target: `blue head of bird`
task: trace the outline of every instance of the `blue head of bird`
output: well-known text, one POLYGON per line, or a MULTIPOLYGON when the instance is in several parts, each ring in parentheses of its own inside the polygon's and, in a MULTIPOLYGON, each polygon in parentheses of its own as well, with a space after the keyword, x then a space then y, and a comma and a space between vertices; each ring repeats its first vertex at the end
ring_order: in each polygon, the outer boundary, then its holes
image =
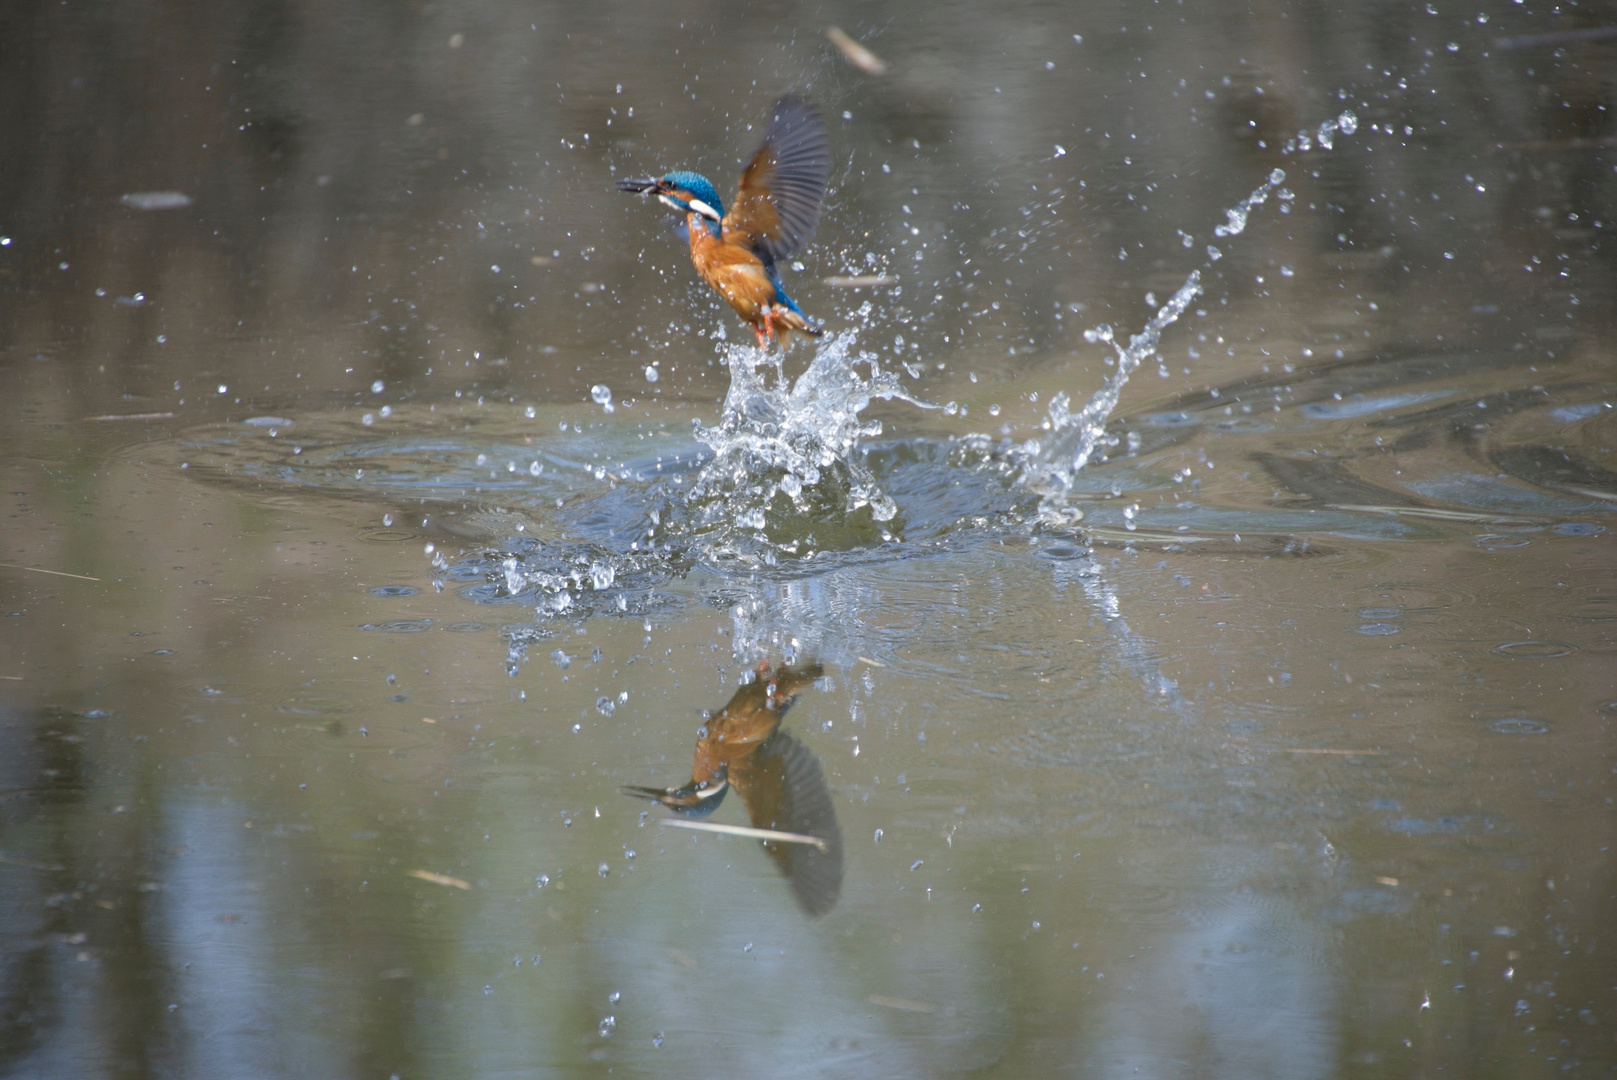
POLYGON ((704 219, 713 235, 718 237, 724 212, 723 203, 712 183, 701 174, 690 171, 674 171, 656 179, 619 181, 617 185, 620 190, 647 195, 654 193, 662 203, 682 215, 694 212, 704 219))

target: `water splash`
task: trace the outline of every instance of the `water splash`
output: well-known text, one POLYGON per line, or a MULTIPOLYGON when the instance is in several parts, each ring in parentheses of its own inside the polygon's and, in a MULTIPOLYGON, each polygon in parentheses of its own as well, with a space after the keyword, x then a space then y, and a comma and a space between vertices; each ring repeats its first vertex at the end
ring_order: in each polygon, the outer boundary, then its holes
POLYGON ((882 423, 861 415, 874 399, 900 400, 921 408, 938 408, 903 389, 896 371, 885 369, 873 353, 857 350, 857 335, 849 331, 823 340, 806 369, 795 381, 786 379, 783 358, 746 346, 730 346, 726 358, 732 377, 717 425, 694 424, 696 437, 714 453, 679 499, 669 505, 666 526, 702 540, 707 557, 750 557, 773 563, 776 552, 806 556, 816 545, 840 547, 890 536, 899 509, 860 458, 860 441, 881 435, 882 423))
POLYGON ((1076 414, 1070 410, 1070 396, 1064 391, 1052 397, 1044 427, 1050 434, 1027 442, 1020 480, 1022 486, 1040 496, 1040 519, 1055 524, 1070 524, 1081 519, 1083 512, 1066 504, 1077 475, 1098 448, 1117 444, 1117 438, 1107 433, 1105 424, 1118 402, 1124 386, 1143 359, 1156 353, 1162 332, 1174 323, 1202 290, 1200 271, 1193 271, 1177 292, 1159 309, 1139 334, 1131 335, 1127 347, 1117 343, 1113 329, 1105 323, 1085 334, 1090 340, 1110 343, 1118 356, 1117 368, 1076 414))
MULTIPOLYGON (((549 637, 543 622, 599 614, 645 614, 658 609, 668 582, 701 565, 750 569, 837 552, 865 551, 902 538, 904 524, 898 504, 877 479, 894 482, 892 467, 872 468, 889 451, 871 452, 866 441, 882 435, 882 423, 863 415, 874 400, 901 401, 922 409, 941 408, 904 390, 899 371, 858 346, 856 331, 822 338, 801 375, 787 379, 783 354, 732 343, 723 350, 731 381, 716 424, 694 424, 694 436, 712 456, 665 472, 662 457, 634 483, 597 498, 595 516, 607 502, 629 517, 606 534, 542 543, 536 540, 462 563, 454 577, 492 584, 504 597, 534 606, 536 626, 507 629, 513 666, 524 660, 527 647, 549 637)), ((937 464, 965 472, 992 480, 994 491, 977 493, 996 502, 999 526, 1069 528, 1084 517, 1074 501, 1079 475, 1096 452, 1119 443, 1106 426, 1130 377, 1146 358, 1158 355, 1162 336, 1204 291, 1203 274, 1223 253, 1208 246, 1206 259, 1125 343, 1104 323, 1085 333, 1088 340, 1112 346, 1118 365, 1077 411, 1064 391, 1053 397, 1039 435, 1021 444, 974 435, 952 442, 937 464)), ((1243 234, 1253 212, 1274 195, 1286 202, 1285 171, 1275 168, 1259 186, 1226 212, 1213 234, 1225 240, 1243 234)), ((1346 112, 1287 142, 1286 154, 1332 148, 1336 135, 1355 132, 1358 119, 1346 112)), ((767 619, 754 628, 738 606, 738 638, 774 640, 767 619)), ((593 386, 592 401, 610 411, 610 389, 593 386)), ((990 516, 978 505, 961 519, 987 525, 990 516)), ((941 535, 935 523, 920 531, 941 535)))
MULTIPOLYGON (((1078 474, 1098 449, 1117 445, 1117 439, 1106 431, 1106 422, 1117 405, 1123 388, 1143 360, 1157 353, 1161 336, 1203 291, 1200 274, 1223 255, 1216 247, 1209 246, 1203 267, 1193 270, 1178 290, 1124 346, 1118 343, 1113 327, 1103 324, 1085 333, 1090 342, 1105 341, 1117 353, 1117 367, 1077 413, 1071 411, 1069 395, 1063 391, 1052 397, 1043 427, 1048 434, 1029 441, 1022 449, 1020 484, 1040 497, 1038 519, 1044 523, 1068 525, 1082 519, 1082 511, 1067 504, 1078 474)), ((1243 233, 1253 210, 1262 205, 1285 182, 1286 172, 1277 168, 1245 198, 1225 212, 1226 221, 1213 230, 1222 239, 1243 233)), ((1300 132, 1282 151, 1287 154, 1305 152, 1317 147, 1332 149, 1336 133, 1352 135, 1359 123, 1353 112, 1344 112, 1313 130, 1300 132)), ((1290 194, 1282 190, 1279 197, 1286 200, 1290 194)))

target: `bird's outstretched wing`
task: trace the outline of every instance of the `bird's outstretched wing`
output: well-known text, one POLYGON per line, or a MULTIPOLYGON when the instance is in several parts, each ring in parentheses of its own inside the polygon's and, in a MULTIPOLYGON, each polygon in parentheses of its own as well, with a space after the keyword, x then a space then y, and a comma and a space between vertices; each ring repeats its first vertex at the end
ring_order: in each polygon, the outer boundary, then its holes
POLYGON ((790 94, 777 100, 764 140, 739 180, 737 195, 723 222, 724 232, 756 252, 768 264, 797 254, 812 236, 820 216, 831 167, 828 133, 815 107, 805 99, 790 94))
POLYGON ((842 840, 829 787, 819 763, 811 752, 788 733, 779 729, 758 750, 731 769, 731 782, 743 800, 753 827, 812 836, 821 842, 819 847, 793 842, 766 841, 763 845, 786 878, 801 908, 811 916, 823 915, 837 904, 843 880, 842 840))

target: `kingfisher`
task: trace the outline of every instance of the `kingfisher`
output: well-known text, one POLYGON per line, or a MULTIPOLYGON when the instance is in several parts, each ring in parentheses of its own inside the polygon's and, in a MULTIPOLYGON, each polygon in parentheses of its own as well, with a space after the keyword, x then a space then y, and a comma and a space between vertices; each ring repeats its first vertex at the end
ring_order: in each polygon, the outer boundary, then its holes
POLYGON ((819 763, 805 746, 779 727, 781 717, 802 691, 820 678, 824 671, 817 663, 774 670, 765 661, 755 670, 753 682, 745 685, 700 729, 690 781, 678 788, 624 787, 623 793, 655 801, 685 817, 705 817, 715 811, 731 787, 738 792, 754 828, 814 837, 818 846, 767 841, 762 844, 788 882, 800 907, 812 917, 829 912, 839 898, 843 875, 842 844, 830 790, 819 763))
POLYGON ((699 275, 754 329, 761 350, 777 339, 785 346, 792 332, 818 337, 821 331, 784 290, 777 263, 794 257, 808 243, 820 218, 831 166, 828 134, 816 108, 802 96, 785 95, 776 102, 764 138, 740 178, 734 200, 727 213, 716 189, 706 177, 693 171, 674 171, 657 178, 619 180, 617 189, 644 196, 653 195, 682 217, 678 227, 688 238, 692 261, 699 275))

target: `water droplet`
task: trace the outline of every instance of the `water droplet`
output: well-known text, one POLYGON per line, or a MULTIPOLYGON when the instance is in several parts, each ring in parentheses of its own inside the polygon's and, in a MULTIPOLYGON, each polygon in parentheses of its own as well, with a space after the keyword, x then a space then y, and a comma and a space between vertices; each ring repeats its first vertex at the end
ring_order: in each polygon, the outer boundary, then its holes
POLYGON ((599 1035, 603 1038, 609 1038, 615 1033, 617 1024, 615 1015, 608 1015, 600 1021, 598 1029, 599 1035))
POLYGON ((385 383, 381 380, 376 380, 371 385, 370 389, 373 394, 381 394, 385 388, 385 383))
POLYGON ((660 374, 657 368, 652 365, 647 365, 644 369, 644 376, 649 383, 657 383, 660 377, 660 374))
POLYGON ((659 1048, 663 1045, 665 1037, 663 1032, 657 1031, 653 1036, 651 1041, 654 1048, 659 1048))
POLYGON ((602 696, 597 699, 596 706, 597 710, 603 715, 610 716, 615 712, 615 704, 612 698, 607 696, 602 696))
POLYGON ((609 864, 602 862, 598 868, 599 877, 606 878, 610 875, 610 870, 609 864))
POLYGON ((591 389, 591 397, 594 402, 602 406, 605 412, 611 413, 615 411, 615 407, 612 401, 612 390, 603 384, 595 384, 591 389))

